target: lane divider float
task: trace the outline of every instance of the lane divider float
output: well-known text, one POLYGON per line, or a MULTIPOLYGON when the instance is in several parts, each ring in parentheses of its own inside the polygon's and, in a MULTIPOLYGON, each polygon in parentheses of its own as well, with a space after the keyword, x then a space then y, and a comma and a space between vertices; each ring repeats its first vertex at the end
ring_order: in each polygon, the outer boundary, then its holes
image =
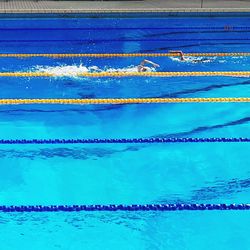
POLYGON ((250 71, 204 71, 204 72, 191 71, 189 72, 107 72, 89 73, 85 72, 73 74, 60 74, 44 72, 0 72, 0 77, 65 77, 69 76, 69 77, 73 76, 84 77, 128 77, 132 76, 143 77, 177 77, 192 76, 190 77, 197 76, 231 76, 238 77, 236 76, 245 77, 249 77, 250 75, 250 71))
POLYGON ((154 143, 231 143, 250 142, 250 138, 227 138, 222 137, 218 138, 138 138, 124 139, 126 138, 115 139, 109 138, 111 139, 0 139, 0 144, 125 144, 134 143, 138 144, 143 143, 149 143, 147 144, 154 143))
POLYGON ((119 211, 162 211, 194 211, 223 210, 250 210, 250 204, 147 204, 125 205, 119 204, 121 205, 51 205, 45 206, 41 205, 17 206, 10 206, 0 205, 0 213, 21 212, 71 212, 92 211, 112 211, 110 212, 119 211))
POLYGON ((0 99, 0 105, 7 105, 30 104, 45 104, 76 105, 105 104, 139 104, 162 103, 250 103, 250 97, 226 97, 224 98, 216 97, 214 98, 122 98, 114 99, 116 98, 92 99, 0 99))
MULTIPOLYGON (((64 58, 69 57, 67 58, 76 57, 94 57, 98 58, 107 57, 170 57, 178 55, 177 53, 172 52, 170 53, 5 53, 0 54, 0 57, 14 57, 18 58, 39 57, 43 57, 60 58, 64 58)), ((250 56, 250 52, 214 52, 194 53, 190 52, 192 53, 184 53, 185 56, 204 57, 204 56, 209 57, 213 57, 217 56, 222 57, 229 57, 250 56)))

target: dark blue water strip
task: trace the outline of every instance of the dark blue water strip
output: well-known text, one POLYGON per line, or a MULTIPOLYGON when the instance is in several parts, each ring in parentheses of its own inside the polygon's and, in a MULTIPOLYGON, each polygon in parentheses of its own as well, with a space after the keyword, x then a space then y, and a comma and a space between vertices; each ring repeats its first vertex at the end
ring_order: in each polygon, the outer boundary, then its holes
POLYGON ((250 38, 213 38, 211 39, 207 38, 203 38, 205 39, 199 38, 201 39, 111 39, 113 40, 105 39, 81 39, 83 40, 71 39, 68 40, 64 39, 54 39, 56 40, 50 39, 46 39, 42 40, 40 39, 34 40, 36 39, 28 40, 19 40, 21 39, 15 40, 9 40, 11 39, 5 40, 0 40, 0 43, 16 42, 20 43, 21 42, 47 42, 89 42, 87 43, 94 42, 170 42, 175 41, 173 42, 182 41, 229 41, 249 41, 250 39, 250 38))
POLYGON ((60 31, 77 30, 91 30, 89 31, 96 30, 146 30, 183 30, 185 31, 198 29, 199 30, 207 29, 208 30, 221 30, 227 32, 237 30, 245 30, 245 29, 249 30, 250 28, 249 26, 225 26, 217 27, 219 26, 212 27, 214 26, 204 27, 201 26, 197 27, 186 27, 182 26, 184 27, 80 27, 74 28, 76 27, 68 28, 52 28, 54 27, 48 28, 38 28, 40 27, 34 28, 24 28, 12 27, 14 28, 8 27, 4 28, 0 28, 0 31, 26 31, 24 30, 31 31, 45 31, 56 30, 60 31))

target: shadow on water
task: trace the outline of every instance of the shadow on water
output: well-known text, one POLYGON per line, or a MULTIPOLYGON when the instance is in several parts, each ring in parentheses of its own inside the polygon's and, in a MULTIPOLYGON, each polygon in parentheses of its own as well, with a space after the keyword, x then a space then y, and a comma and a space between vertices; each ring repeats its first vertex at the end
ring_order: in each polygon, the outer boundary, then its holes
POLYGON ((192 94, 200 92, 207 92, 216 89, 220 89, 220 88, 236 86, 245 85, 250 85, 250 81, 242 81, 244 82, 231 83, 219 84, 215 84, 208 86, 199 88, 184 90, 172 93, 164 94, 157 96, 157 98, 171 97, 173 98, 178 97, 182 95, 188 94, 192 94))
POLYGON ((81 147, 67 148, 62 148, 64 147, 58 148, 46 148, 30 150, 13 150, 15 149, 7 150, 1 149, 0 152, 0 159, 3 158, 24 158, 28 159, 33 160, 37 158, 43 159, 45 160, 53 158, 68 158, 78 160, 95 160, 99 158, 109 157, 113 155, 113 154, 126 152, 131 151, 137 151, 139 147, 133 146, 129 146, 125 148, 120 150, 118 149, 110 149, 98 147, 92 148, 87 148, 83 147, 79 146, 81 147))
POLYGON ((172 49, 179 49, 187 48, 191 48, 195 47, 197 51, 197 47, 208 46, 214 46, 218 45, 223 46, 232 45, 249 45, 250 43, 245 41, 244 43, 226 42, 216 42, 198 43, 192 44, 180 45, 180 44, 172 46, 163 47, 151 49, 144 50, 140 50, 133 52, 136 53, 156 53, 159 51, 163 51, 165 52, 172 49))
POLYGON ((14 109, 4 110, 0 110, 0 115, 1 113, 4 114, 14 116, 18 115, 22 115, 22 113, 27 113, 25 114, 31 113, 29 114, 44 113, 74 113, 83 114, 87 112, 92 112, 105 111, 119 109, 126 105, 127 104, 119 104, 115 105, 104 105, 96 106, 93 108, 88 108, 87 106, 79 108, 80 109, 61 109, 55 110, 57 109, 51 110, 35 109, 29 110, 31 109, 14 109))
POLYGON ((215 125, 198 127, 193 129, 192 130, 178 133, 174 133, 168 134, 169 133, 158 134, 151 137, 162 137, 166 138, 175 137, 186 137, 202 132, 209 131, 214 129, 218 129, 227 127, 241 125, 250 122, 250 117, 246 117, 234 121, 226 122, 228 123, 219 124, 215 125))
POLYGON ((250 188, 250 178, 245 178, 247 179, 232 179, 228 181, 219 181, 214 184, 218 183, 217 185, 206 187, 201 188, 193 191, 192 193, 191 200, 195 201, 196 200, 208 200, 226 197, 226 198, 231 196, 232 194, 237 193, 243 192, 250 188))
POLYGON ((179 194, 175 194, 170 197, 166 198, 162 198, 156 201, 158 203, 193 203, 208 202, 212 200, 223 199, 223 198, 227 199, 231 198, 233 194, 241 193, 244 192, 249 191, 250 185, 250 178, 242 179, 235 179, 237 178, 226 181, 225 180, 221 180, 214 182, 208 183, 209 186, 205 187, 201 187, 200 189, 191 190, 191 194, 185 198, 181 198, 181 196, 185 196, 186 195, 179 194))

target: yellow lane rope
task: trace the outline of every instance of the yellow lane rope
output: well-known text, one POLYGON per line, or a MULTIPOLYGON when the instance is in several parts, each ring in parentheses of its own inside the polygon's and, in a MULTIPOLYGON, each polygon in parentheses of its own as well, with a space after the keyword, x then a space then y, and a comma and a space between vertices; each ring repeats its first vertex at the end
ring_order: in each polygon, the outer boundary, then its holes
POLYGON ((237 98, 132 98, 110 99, 105 99, 107 98, 101 99, 0 99, 0 105, 7 105, 28 104, 71 104, 75 105, 98 104, 136 104, 159 103, 242 103, 246 103, 250 102, 250 97, 239 97, 237 98))
MULTIPOLYGON (((107 57, 169 57, 178 55, 178 53, 177 53, 171 52, 173 53, 53 53, 29 54, 25 53, 19 54, 0 54, 0 57, 16 57, 20 58, 31 57, 50 57, 54 58, 77 57, 94 57, 98 58, 107 57)), ((195 57, 199 56, 203 57, 204 56, 209 57, 218 56, 222 57, 229 56, 250 56, 250 52, 242 52, 228 53, 221 52, 217 53, 184 53, 185 56, 195 56, 195 57)))
POLYGON ((142 76, 157 77, 173 77, 194 76, 250 76, 250 71, 209 71, 207 72, 110 72, 90 73, 86 73, 86 72, 74 74, 59 74, 43 72, 0 72, 0 77, 45 77, 66 76, 72 76, 93 77, 120 77, 137 76, 144 77, 142 76))

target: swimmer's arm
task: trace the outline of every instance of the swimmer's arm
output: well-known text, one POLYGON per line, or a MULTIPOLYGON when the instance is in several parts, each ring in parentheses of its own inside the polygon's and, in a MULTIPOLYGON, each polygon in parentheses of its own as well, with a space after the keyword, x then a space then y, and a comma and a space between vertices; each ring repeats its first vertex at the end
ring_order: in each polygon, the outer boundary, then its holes
POLYGON ((178 50, 178 51, 171 50, 168 52, 178 54, 183 62, 184 59, 185 61, 184 54, 183 52, 178 50))
POLYGON ((146 64, 150 64, 156 68, 156 67, 160 67, 160 65, 148 60, 144 59, 140 64, 142 66, 144 66, 146 64))

